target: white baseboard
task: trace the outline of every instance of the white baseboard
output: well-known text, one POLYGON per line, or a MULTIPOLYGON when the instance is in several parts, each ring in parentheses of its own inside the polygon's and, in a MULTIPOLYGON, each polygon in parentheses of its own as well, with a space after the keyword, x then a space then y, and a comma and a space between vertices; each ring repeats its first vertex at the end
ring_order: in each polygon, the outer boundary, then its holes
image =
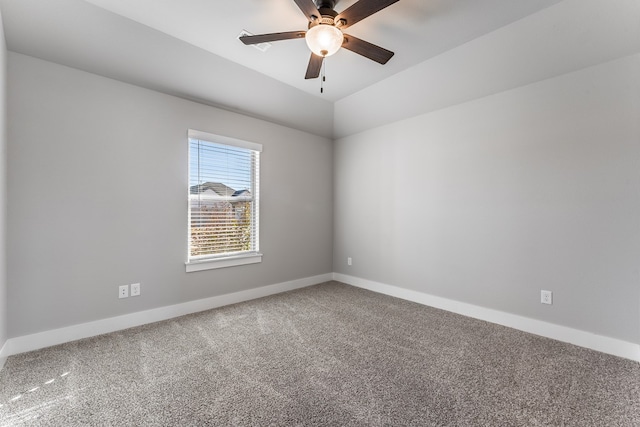
POLYGON ((332 272, 322 275, 314 276, 223 295, 183 303, 80 324, 8 339, 0 351, 0 362, 12 355, 99 335, 172 318, 267 296, 314 285, 332 280, 332 272))
POLYGON ((470 317, 509 327, 537 335, 595 350, 601 352, 640 362, 640 345, 575 329, 530 318, 448 299, 398 287, 338 273, 333 273, 333 279, 350 285, 414 302, 470 317))
POLYGON ((0 350, 0 368, 1 370, 8 356, 133 327, 164 320, 223 306, 233 304, 322 283, 331 280, 335 280, 354 286, 467 316, 587 348, 640 362, 640 345, 530 318, 431 295, 398 287, 338 273, 328 273, 320 275, 233 293, 129 314, 42 332, 8 339, 0 350))

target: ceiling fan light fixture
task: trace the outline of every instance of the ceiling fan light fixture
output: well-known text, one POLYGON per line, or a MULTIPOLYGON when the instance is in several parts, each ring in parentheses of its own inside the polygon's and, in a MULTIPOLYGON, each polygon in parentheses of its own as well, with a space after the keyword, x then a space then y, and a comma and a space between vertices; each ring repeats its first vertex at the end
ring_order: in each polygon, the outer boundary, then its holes
POLYGON ((342 45, 344 38, 342 31, 332 25, 324 24, 319 24, 312 27, 306 32, 305 39, 308 46, 311 51, 318 56, 327 57, 336 53, 342 45))
POLYGON ((386 64, 394 54, 393 52, 350 35, 342 33, 349 27, 399 1, 400 0, 349 0, 355 2, 338 14, 333 8, 339 0, 293 0, 308 20, 308 31, 291 31, 254 35, 243 35, 239 37, 240 41, 246 45, 255 45, 283 40, 299 39, 304 37, 309 48, 312 52, 304 79, 314 79, 319 77, 324 65, 324 58, 333 55, 343 47, 348 50, 380 64, 386 64))

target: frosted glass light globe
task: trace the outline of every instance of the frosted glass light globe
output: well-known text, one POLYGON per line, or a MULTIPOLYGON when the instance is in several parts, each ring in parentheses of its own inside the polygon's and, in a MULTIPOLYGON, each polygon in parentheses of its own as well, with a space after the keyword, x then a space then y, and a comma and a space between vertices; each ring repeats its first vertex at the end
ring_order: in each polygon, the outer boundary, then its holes
POLYGON ((306 42, 310 50, 315 54, 319 56, 326 57, 333 55, 340 49, 344 39, 343 33, 337 28, 331 25, 323 24, 319 24, 307 30, 305 37, 306 42))

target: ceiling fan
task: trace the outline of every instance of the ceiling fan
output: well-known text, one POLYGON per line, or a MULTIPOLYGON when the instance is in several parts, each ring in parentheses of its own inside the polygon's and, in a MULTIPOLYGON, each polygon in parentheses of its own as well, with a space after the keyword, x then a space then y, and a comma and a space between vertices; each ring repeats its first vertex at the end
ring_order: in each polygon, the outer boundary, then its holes
POLYGON ((347 28, 400 0, 360 0, 339 14, 334 9, 336 0, 293 0, 309 20, 308 31, 294 31, 255 35, 244 35, 239 38, 244 44, 249 45, 282 40, 305 38, 307 44, 312 52, 306 73, 305 79, 311 79, 319 77, 324 58, 333 55, 342 47, 381 64, 386 64, 395 53, 386 49, 344 33, 341 31, 347 28))

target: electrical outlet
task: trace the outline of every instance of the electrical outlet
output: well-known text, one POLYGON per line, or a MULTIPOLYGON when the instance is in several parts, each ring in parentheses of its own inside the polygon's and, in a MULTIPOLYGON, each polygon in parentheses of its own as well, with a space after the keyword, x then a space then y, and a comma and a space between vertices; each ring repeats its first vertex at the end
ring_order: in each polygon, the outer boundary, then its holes
POLYGON ((349 257, 348 256, 347 261, 348 266, 351 266, 352 264, 352 259, 353 258, 349 257))
POLYGON ((547 304, 551 305, 552 303, 552 291, 542 290, 541 291, 541 303, 543 304, 547 304))
POLYGON ((122 285, 120 286, 119 287, 119 298, 125 298, 129 297, 129 286, 127 285, 122 285))
POLYGON ((131 287, 131 296, 139 296, 141 292, 140 287, 140 283, 135 283, 130 285, 131 287))

